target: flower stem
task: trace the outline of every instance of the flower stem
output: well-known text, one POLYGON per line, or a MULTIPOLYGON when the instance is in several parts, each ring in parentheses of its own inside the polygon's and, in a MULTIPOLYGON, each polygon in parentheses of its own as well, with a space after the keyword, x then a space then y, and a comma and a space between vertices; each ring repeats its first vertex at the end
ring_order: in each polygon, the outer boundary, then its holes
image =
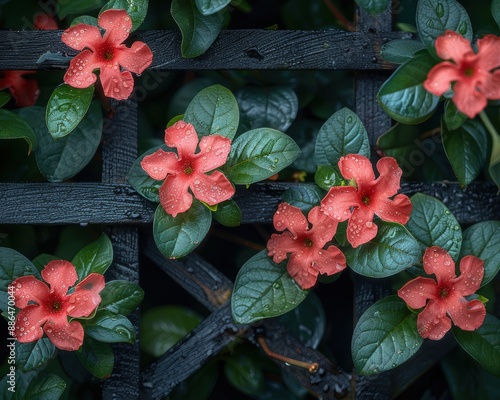
POLYGON ((330 0, 323 0, 325 5, 329 8, 330 11, 338 21, 340 25, 344 27, 347 31, 355 31, 355 29, 353 25, 343 14, 330 0))
POLYGON ((285 356, 276 353, 271 350, 268 346, 265 340, 262 336, 258 336, 257 340, 260 345, 262 349, 266 354, 267 356, 278 360, 288 364, 307 369, 311 373, 315 373, 318 371, 319 367, 317 363, 308 363, 289 358, 285 356))
POLYGON ((481 119, 481 120, 490 134, 490 135, 492 139, 493 148, 496 147, 500 146, 500 136, 496 129, 493 125, 491 121, 485 111, 481 111, 479 115, 481 119))
POLYGON ((492 142, 490 158, 489 163, 489 172, 491 177, 498 187, 500 193, 500 180, 499 175, 500 169, 500 136, 498 132, 492 123, 485 111, 483 109, 479 115, 484 125, 489 133, 491 137, 492 142))

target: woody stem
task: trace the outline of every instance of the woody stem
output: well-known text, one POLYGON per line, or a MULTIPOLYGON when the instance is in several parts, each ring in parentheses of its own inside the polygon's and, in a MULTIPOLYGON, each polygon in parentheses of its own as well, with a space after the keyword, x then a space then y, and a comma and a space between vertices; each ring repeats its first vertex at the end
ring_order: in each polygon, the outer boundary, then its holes
POLYGON ((257 339, 262 349, 268 357, 270 357, 291 365, 307 369, 311 373, 316 373, 319 367, 317 363, 308 363, 289 358, 285 356, 276 353, 271 350, 268 346, 265 340, 261 335, 257 339))

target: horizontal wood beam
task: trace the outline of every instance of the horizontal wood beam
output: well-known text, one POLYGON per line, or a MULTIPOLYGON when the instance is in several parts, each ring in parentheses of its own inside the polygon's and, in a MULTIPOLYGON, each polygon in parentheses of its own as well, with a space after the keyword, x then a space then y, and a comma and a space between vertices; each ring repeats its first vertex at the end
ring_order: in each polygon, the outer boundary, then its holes
MULTIPOLYGON (((323 70, 394 70, 396 65, 383 60, 380 55, 380 49, 383 44, 393 39, 410 39, 412 34, 400 32, 374 33, 364 32, 348 32, 330 29, 318 31, 264 30, 223 30, 209 50, 197 58, 184 58, 181 53, 181 34, 175 31, 146 31, 134 33, 132 40, 141 40, 148 44, 154 53, 152 70, 198 70, 239 69, 262 70, 266 69, 323 70)), ((71 58, 79 52, 66 46, 61 40, 62 30, 54 31, 2 31, 2 39, 0 43, 0 70, 9 70, 66 69, 71 58)))

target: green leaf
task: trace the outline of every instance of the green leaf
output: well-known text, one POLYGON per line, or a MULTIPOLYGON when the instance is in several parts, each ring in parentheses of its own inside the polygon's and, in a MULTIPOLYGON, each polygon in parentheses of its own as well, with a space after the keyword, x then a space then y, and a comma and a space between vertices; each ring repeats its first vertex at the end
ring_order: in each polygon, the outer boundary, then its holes
POLYGON ((91 374, 100 379, 108 378, 112 372, 114 364, 114 357, 113 350, 110 344, 101 342, 86 336, 82 346, 76 353, 76 355, 82 364, 91 374))
POLYGON ((285 132, 295 119, 298 109, 298 99, 294 90, 287 86, 271 86, 267 87, 255 86, 245 86, 236 92, 236 98, 240 109, 241 117, 241 123, 240 130, 244 132, 248 130, 264 127, 271 128, 285 132))
POLYGON ((56 375, 51 373, 42 373, 32 379, 22 400, 56 400, 61 397, 66 388, 66 384, 63 379, 56 375))
POLYGON ((220 85, 216 84, 208 87, 202 90, 192 99, 187 108, 184 115, 184 120, 189 123, 193 124, 199 137, 216 134, 233 139, 238 128, 239 120, 239 114, 238 105, 234 96, 230 90, 220 85))
POLYGON ((28 144, 28 154, 37 147, 37 138, 31 126, 23 118, 8 110, 0 109, 0 139, 15 139, 22 138, 26 140, 28 144))
POLYGON ((491 12, 494 19, 499 27, 500 27, 500 0, 492 0, 491 7, 491 12))
POLYGON ((409 310, 404 301, 397 296, 389 296, 378 301, 365 311, 358 321, 353 333, 353 337, 351 346, 353 359, 357 372, 362 375, 370 375, 389 370, 402 364, 418 351, 423 342, 423 338, 419 334, 416 327, 417 315, 409 310))
POLYGON ((224 171, 229 180, 236 184, 247 185, 266 179, 282 170, 293 162, 300 153, 300 149, 294 141, 287 135, 277 130, 266 128, 259 128, 247 132, 237 137, 231 147, 231 151, 224 167, 224 171))
POLYGON ((168 350, 197 326, 202 321, 202 317, 190 309, 179 306, 162 306, 148 310, 142 314, 141 325, 141 335, 140 346, 142 351, 151 356, 157 358, 161 356, 168 350))
POLYGON ((356 248, 349 248, 344 251, 348 265, 350 266, 352 270, 362 275, 375 278, 379 278, 391 276, 417 263, 421 260, 422 254, 419 244, 407 230, 400 224, 386 222, 377 220, 378 230, 376 237, 367 243, 356 248))
POLYGON ((53 255, 47 254, 40 254, 32 260, 32 264, 33 263, 37 269, 37 270, 41 272, 47 264, 51 261, 55 260, 59 260, 62 258, 53 255))
POLYGON ((113 249, 111 241, 106 234, 102 234, 100 238, 81 249, 74 257, 71 262, 75 266, 78 276, 78 280, 80 281, 86 278, 91 273, 104 274, 113 261, 113 249))
POLYGON ((2 107, 10 101, 11 97, 12 96, 8 93, 4 91, 0 91, 0 107, 2 107))
POLYGON ((201 14, 196 5, 195 0, 173 0, 171 6, 171 14, 181 31, 182 37, 181 48, 182 56, 187 58, 196 57, 204 53, 213 43, 224 26, 227 13, 225 9, 210 15, 206 15, 201 14))
POLYGON ((227 6, 231 1, 232 0, 196 0, 196 5, 201 14, 205 15, 209 15, 213 14, 227 6))
POLYGON ((104 0, 57 0, 57 13, 60 19, 63 19, 70 14, 79 14, 96 9, 103 6, 104 0))
POLYGON ((50 360, 56 356, 56 348, 48 338, 44 337, 44 338, 28 343, 20 343, 16 342, 16 367, 24 372, 43 368, 50 360))
POLYGON ((217 204, 217 210, 213 214, 214 219, 222 225, 229 227, 234 227, 239 226, 241 222, 242 216, 241 210, 238 205, 235 201, 230 199, 221 203, 217 204))
POLYGON ((46 110, 46 122, 49 132, 54 139, 62 138, 72 132, 80 123, 86 114, 91 103, 94 91, 94 87, 92 84, 90 87, 81 89, 73 87, 67 84, 62 84, 54 90, 48 102, 46 110))
POLYGON ((434 43, 435 39, 447 30, 453 30, 464 36, 467 40, 472 40, 473 32, 469 16, 464 8, 456 0, 418 0, 416 12, 416 23, 419 35, 431 53, 435 55, 434 43))
POLYGON ((467 255, 473 255, 484 261, 484 275, 481 286, 484 286, 492 280, 497 275, 500 270, 500 221, 483 221, 471 226, 464 231, 463 236, 463 241, 460 256, 461 258, 467 255))
POLYGON ((374 15, 382 13, 389 6, 390 0, 356 0, 356 3, 367 12, 370 14, 374 15))
POLYGON ((241 268, 236 279, 231 299, 231 307, 234 320, 240 324, 249 324, 258 320, 281 315, 296 307, 307 295, 308 291, 302 290, 288 273, 286 267, 286 261, 276 265, 267 254, 267 250, 262 250, 246 262, 241 268))
POLYGON ((381 56, 386 60, 393 63, 402 64, 412 59, 415 53, 425 48, 425 44, 418 40, 404 39, 396 39, 382 45, 381 48, 381 56))
POLYGON ((82 324, 84 327, 85 333, 94 339, 101 342, 110 343, 127 342, 125 343, 135 344, 135 329, 131 322, 123 315, 113 313, 107 310, 99 310, 91 320, 83 320, 82 324))
POLYGON ((224 366, 224 372, 227 379, 233 386, 243 393, 252 397, 263 389, 264 385, 264 374, 261 363, 254 357, 242 353, 238 354, 234 354, 225 361, 224 366))
POLYGON ((447 207, 440 201, 434 197, 420 193, 417 193, 410 198, 413 207, 410 219, 406 225, 406 229, 410 232, 420 245, 421 252, 424 253, 427 247, 438 246, 446 250, 455 261, 457 261, 462 243, 462 233, 459 223, 447 207))
POLYGON ((99 146, 101 139, 103 121, 101 107, 99 101, 94 101, 91 105, 89 111, 71 135, 55 140, 50 136, 44 122, 40 118, 40 108, 31 107, 29 111, 36 115, 36 124, 34 128, 39 142, 39 146, 35 152, 35 158, 41 173, 48 180, 52 182, 60 182, 68 179, 72 177, 82 170, 92 159, 99 146))
POLYGON ((147 14, 149 1, 147 0, 111 0, 100 10, 99 15, 103 12, 108 9, 121 9, 126 11, 130 17, 132 22, 132 31, 138 29, 144 20, 147 14))
POLYGON ((70 24, 71 27, 77 25, 80 23, 98 27, 98 23, 97 18, 91 16, 83 15, 81 16, 79 16, 72 20, 70 24))
POLYGON ((460 346, 479 363, 482 367, 495 376, 500 377, 500 320, 496 317, 487 313, 483 324, 476 331, 464 331, 454 326, 453 331, 455 337, 460 346))
POLYGON ((318 167, 315 173, 314 178, 315 183, 321 188, 328 191, 331 187, 341 185, 344 181, 344 180, 338 169, 328 165, 318 166, 318 167))
POLYGON ((337 166, 340 158, 348 154, 359 154, 369 158, 370 156, 370 148, 368 136, 366 130, 358 116, 353 112, 347 108, 344 108, 334 113, 323 125, 320 129, 316 140, 315 155, 318 165, 322 165, 337 166))
POLYGON ((288 189, 283 193, 282 197, 282 201, 287 203, 293 206, 300 208, 303 213, 307 214, 313 207, 318 206, 325 195, 324 191, 314 185, 310 184, 299 185, 293 186, 288 189))
POLYGON ((445 111, 443 115, 444 121, 448 131, 452 131, 457 129, 467 120, 467 116, 459 111, 454 103, 448 99, 445 102, 445 111))
POLYGON ((188 211, 178 214, 175 218, 165 212, 161 204, 157 208, 154 216, 153 229, 153 233, 155 242, 158 248, 163 255, 168 258, 178 258, 187 255, 197 247, 205 237, 209 230, 211 225, 212 218, 210 210, 197 200, 193 198, 193 203, 188 211))
POLYGON ((143 299, 144 295, 144 291, 135 283, 122 280, 116 280, 107 282, 105 288, 100 292, 101 302, 99 306, 99 310, 104 309, 116 314, 120 314, 126 316, 128 315, 137 308, 143 299))
POLYGON ((377 95, 377 99, 384 110, 389 116, 399 122, 407 124, 417 124, 424 121, 432 115, 439 102, 439 97, 432 94, 423 88, 423 83, 427 78, 427 74, 435 63, 434 59, 426 52, 420 52, 411 59, 399 67, 382 86, 377 95))
POLYGON ((480 122, 473 120, 466 120, 457 130, 449 131, 445 124, 441 124, 443 145, 446 155, 461 186, 465 187, 475 179, 485 165, 487 157, 487 147, 488 138, 484 127, 480 122))

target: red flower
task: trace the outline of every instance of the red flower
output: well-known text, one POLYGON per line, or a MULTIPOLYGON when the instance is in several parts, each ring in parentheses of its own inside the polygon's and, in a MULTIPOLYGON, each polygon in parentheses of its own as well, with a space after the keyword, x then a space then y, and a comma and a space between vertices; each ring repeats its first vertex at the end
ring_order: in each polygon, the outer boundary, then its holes
POLYGON ((299 208, 290 205, 286 203, 280 203, 273 219, 274 227, 279 231, 286 231, 281 234, 273 234, 267 244, 268 255, 273 257, 273 261, 277 263, 281 262, 287 258, 287 254, 291 253, 287 266, 288 273, 302 289, 308 289, 315 285, 319 273, 332 275, 341 271, 346 268, 346 260, 344 254, 336 247, 332 245, 324 250, 324 246, 334 237, 338 224, 322 212, 319 206, 313 208, 306 219, 299 208), (312 225, 309 229, 308 221, 312 225))
POLYGON ((500 37, 489 34, 477 41, 478 53, 474 53, 470 42, 454 31, 449 30, 436 39, 435 46, 437 54, 440 58, 452 61, 445 61, 438 64, 431 69, 424 84, 424 88, 434 95, 441 96, 450 88, 450 83, 455 82, 453 86, 454 95, 452 99, 458 110, 472 119, 486 107, 488 99, 496 100, 500 99, 500 70, 491 71, 500 67, 500 37))
POLYGON ((440 340, 451 327, 451 321, 460 328, 467 331, 472 331, 480 327, 485 319, 486 311, 484 304, 478 299, 468 301, 463 297, 475 293, 480 286, 484 273, 484 262, 475 256, 470 255, 463 258, 460 263, 460 276, 455 278, 455 263, 449 254, 442 248, 435 246, 427 249, 423 258, 424 271, 428 274, 434 274, 437 279, 437 283, 431 278, 417 277, 406 284, 398 291, 398 295, 412 308, 417 309, 425 307, 423 311, 418 314, 417 327, 420 336, 434 340, 440 340), (446 316, 447 313, 451 319, 446 316))
POLYGON ((34 26, 36 29, 43 30, 57 30, 58 28, 57 22, 54 19, 51 15, 42 12, 35 14, 34 21, 34 26))
POLYGON ((109 9, 102 13, 98 19, 99 26, 107 30, 102 38, 98 27, 85 24, 81 24, 68 28, 62 35, 62 41, 71 48, 83 51, 71 60, 69 68, 64 77, 65 83, 77 88, 85 88, 91 86, 96 80, 96 76, 93 72, 94 69, 100 69, 100 79, 105 95, 118 100, 127 99, 133 91, 134 79, 129 71, 140 74, 151 64, 153 55, 146 43, 135 41, 129 49, 122 43, 128 36, 132 27, 132 22, 126 11, 122 10, 109 9), (127 70, 121 71, 120 66, 127 70))
POLYGON ((402 171, 393 157, 383 157, 376 163, 380 175, 376 180, 370 161, 364 156, 349 154, 339 160, 339 169, 344 178, 355 181, 357 188, 353 186, 342 186, 332 187, 321 202, 322 210, 333 219, 339 222, 349 219, 347 233, 347 239, 354 248, 371 240, 377 235, 378 227, 372 222, 375 214, 386 221, 404 224, 409 220, 412 208, 409 198, 405 195, 399 193, 393 200, 389 199, 396 194, 400 187, 400 179, 402 171))
POLYGON ((14 71, 1 71, 0 76, 3 75, 0 79, 0 90, 8 88, 12 96, 15 100, 17 106, 21 107, 34 105, 40 93, 39 87, 37 81, 34 79, 26 79, 24 75, 30 75, 35 74, 35 71, 12 70, 14 71))
POLYGON ((18 341, 22 343, 32 342, 42 338, 44 331, 55 346, 62 350, 72 351, 80 348, 83 342, 84 332, 82 325, 76 321, 68 322, 68 317, 76 318, 89 316, 96 308, 101 300, 99 293, 105 286, 104 278, 102 274, 92 273, 79 283, 72 294, 67 294, 68 290, 78 279, 75 267, 69 261, 57 260, 48 263, 41 273, 43 280, 49 284, 50 288, 43 282, 32 276, 25 276, 15 279, 9 286, 9 293, 14 292, 15 304, 21 310, 17 316, 15 324, 15 335, 18 341))
POLYGON ((198 144, 198 136, 193 126, 183 121, 179 121, 165 130, 165 142, 167 146, 177 148, 177 154, 160 149, 151 155, 145 156, 141 162, 141 166, 151 178, 158 180, 166 179, 159 190, 160 202, 166 213, 175 217, 180 213, 187 211, 192 204, 192 196, 188 191, 189 187, 197 199, 211 206, 231 198, 235 192, 234 188, 222 172, 214 171, 210 176, 205 173, 225 164, 230 151, 231 142, 228 138, 218 135, 205 136, 199 141, 200 152, 194 154, 198 144))

